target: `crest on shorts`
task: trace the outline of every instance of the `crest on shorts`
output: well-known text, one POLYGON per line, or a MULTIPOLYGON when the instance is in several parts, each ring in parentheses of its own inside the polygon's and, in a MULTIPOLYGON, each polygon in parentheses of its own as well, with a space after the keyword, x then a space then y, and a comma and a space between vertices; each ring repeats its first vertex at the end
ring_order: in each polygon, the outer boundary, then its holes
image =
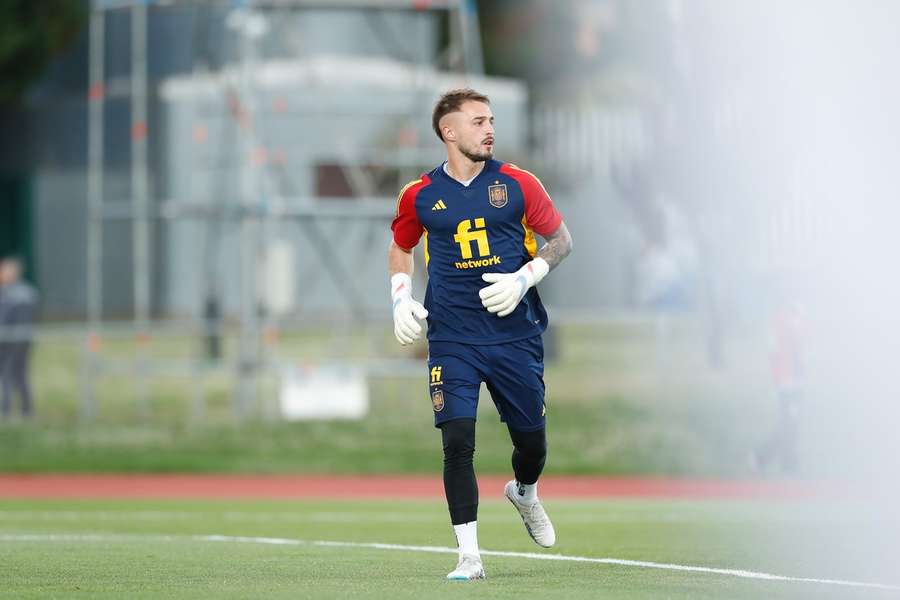
POLYGON ((501 184, 497 183, 488 187, 489 201, 492 206, 496 208, 502 208, 508 204, 508 196, 506 184, 501 184))
POLYGON ((435 412, 440 412, 444 407, 444 399, 442 390, 437 390, 432 393, 432 400, 433 408, 435 412))

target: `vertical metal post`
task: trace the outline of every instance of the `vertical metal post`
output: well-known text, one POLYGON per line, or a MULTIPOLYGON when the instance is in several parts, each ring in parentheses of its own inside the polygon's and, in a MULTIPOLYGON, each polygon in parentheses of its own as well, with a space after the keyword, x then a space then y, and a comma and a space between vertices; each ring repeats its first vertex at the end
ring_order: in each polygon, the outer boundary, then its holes
MULTIPOLYGON (((202 324, 200 338, 203 342, 196 350, 198 355, 191 370, 191 387, 193 391, 189 421, 190 425, 202 425, 206 419, 205 381, 211 362, 218 359, 221 351, 220 346, 218 290, 214 291, 216 272, 216 259, 213 240, 213 216, 206 214, 204 222, 199 224, 202 229, 202 255, 200 267, 201 295, 198 311, 198 318, 202 324)), ((185 193, 188 200, 193 201, 197 195, 195 188, 198 148, 202 145, 207 148, 208 130, 205 122, 201 125, 197 118, 199 100, 191 95, 188 101, 192 143, 188 152, 189 157, 185 193)), ((207 30, 195 23, 192 38, 193 55, 192 77, 197 80, 209 75, 210 67, 209 51, 201 34, 207 30)), ((198 21, 205 18, 205 11, 195 5, 193 18, 198 21)), ((207 202, 214 197, 204 190, 207 202)))
POLYGON ((191 407, 189 419, 189 424, 193 426, 205 424, 206 418, 205 379, 204 372, 207 368, 202 357, 193 363, 191 370, 191 384, 192 390, 191 407))
POLYGON ((149 194, 147 156, 147 7, 144 2, 137 2, 131 8, 131 183, 133 214, 133 266, 134 288, 134 316, 137 348, 136 353, 136 382, 139 410, 142 417, 149 417, 149 399, 146 374, 146 348, 149 324, 151 255, 150 250, 149 194))
POLYGON ((235 27, 240 37, 240 78, 238 102, 240 106, 237 122, 240 132, 241 190, 243 211, 240 229, 241 266, 240 270, 241 292, 238 379, 235 398, 235 413, 238 418, 245 418, 256 402, 258 380, 257 375, 260 360, 259 305, 257 280, 259 269, 260 220, 258 213, 259 202, 258 197, 261 191, 258 161, 261 157, 257 153, 256 110, 252 77, 255 69, 255 41, 253 33, 253 12, 244 7, 235 9, 235 27))
POLYGON ((89 28, 89 81, 88 104, 88 176, 87 187, 88 195, 87 250, 87 284, 86 295, 88 331, 84 344, 84 360, 82 368, 82 386, 79 416, 82 421, 91 421, 94 415, 95 399, 94 381, 96 372, 103 303, 103 274, 102 270, 104 169, 104 112, 105 16, 102 8, 94 6, 91 12, 89 28))
POLYGON ((458 0, 457 14, 459 21, 459 29, 462 47, 464 68, 466 73, 484 74, 483 58, 480 37, 477 7, 474 0, 458 0))

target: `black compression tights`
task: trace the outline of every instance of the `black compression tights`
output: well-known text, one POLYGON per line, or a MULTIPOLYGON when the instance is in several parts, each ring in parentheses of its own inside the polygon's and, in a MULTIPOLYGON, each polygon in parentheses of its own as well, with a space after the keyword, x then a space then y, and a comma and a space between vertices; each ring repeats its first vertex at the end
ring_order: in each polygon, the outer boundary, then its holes
POLYGON ((519 483, 528 484, 536 483, 544 467, 547 451, 545 428, 537 431, 521 432, 510 429, 509 433, 514 447, 512 454, 512 464, 516 479, 519 483))
MULTIPOLYGON (((475 447, 475 419, 458 419, 446 422, 441 425, 444 457, 444 487, 452 524, 456 525, 477 520, 478 498, 478 490, 473 463, 475 447)), ((528 484, 536 483, 544 467, 547 448, 544 429, 530 432, 520 432, 509 429, 509 434, 514 446, 512 457, 512 463, 517 482, 528 484)))
POLYGON ((452 524, 457 525, 477 520, 478 492, 473 463, 475 444, 475 419, 457 419, 441 424, 444 459, 444 487, 452 524))

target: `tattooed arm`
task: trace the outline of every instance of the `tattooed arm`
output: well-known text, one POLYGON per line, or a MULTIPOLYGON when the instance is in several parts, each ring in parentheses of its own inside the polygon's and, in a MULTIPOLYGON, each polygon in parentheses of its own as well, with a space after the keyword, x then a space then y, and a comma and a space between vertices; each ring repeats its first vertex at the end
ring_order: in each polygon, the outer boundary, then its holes
POLYGON ((539 249, 537 256, 545 260, 551 271, 565 258, 570 254, 573 244, 571 236, 564 222, 560 222, 560 224, 556 231, 545 237, 547 243, 539 249))

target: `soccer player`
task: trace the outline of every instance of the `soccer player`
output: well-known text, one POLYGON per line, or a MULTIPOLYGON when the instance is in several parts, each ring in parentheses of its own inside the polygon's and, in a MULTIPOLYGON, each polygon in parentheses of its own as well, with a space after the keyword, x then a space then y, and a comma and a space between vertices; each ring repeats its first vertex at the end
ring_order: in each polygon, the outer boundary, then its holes
POLYGON ((402 346, 414 342, 423 331, 418 320, 427 319, 429 348, 428 387, 436 425, 442 432, 444 463, 444 489, 459 551, 458 566, 446 577, 460 580, 480 579, 485 577, 477 540, 478 489, 473 465, 477 403, 481 382, 485 382, 501 419, 507 425, 513 446, 512 463, 515 478, 506 484, 504 494, 517 509, 531 538, 543 548, 555 544, 555 531, 537 496, 537 481, 543 469, 546 452, 542 333, 547 325, 547 315, 535 286, 572 251, 571 236, 541 182, 526 170, 493 159, 494 121, 488 97, 469 88, 444 93, 434 108, 432 125, 447 150, 447 161, 401 190, 388 255, 395 335, 402 346), (424 306, 412 297, 413 249, 422 238, 428 275, 424 306), (547 241, 538 251, 535 232, 547 241))

